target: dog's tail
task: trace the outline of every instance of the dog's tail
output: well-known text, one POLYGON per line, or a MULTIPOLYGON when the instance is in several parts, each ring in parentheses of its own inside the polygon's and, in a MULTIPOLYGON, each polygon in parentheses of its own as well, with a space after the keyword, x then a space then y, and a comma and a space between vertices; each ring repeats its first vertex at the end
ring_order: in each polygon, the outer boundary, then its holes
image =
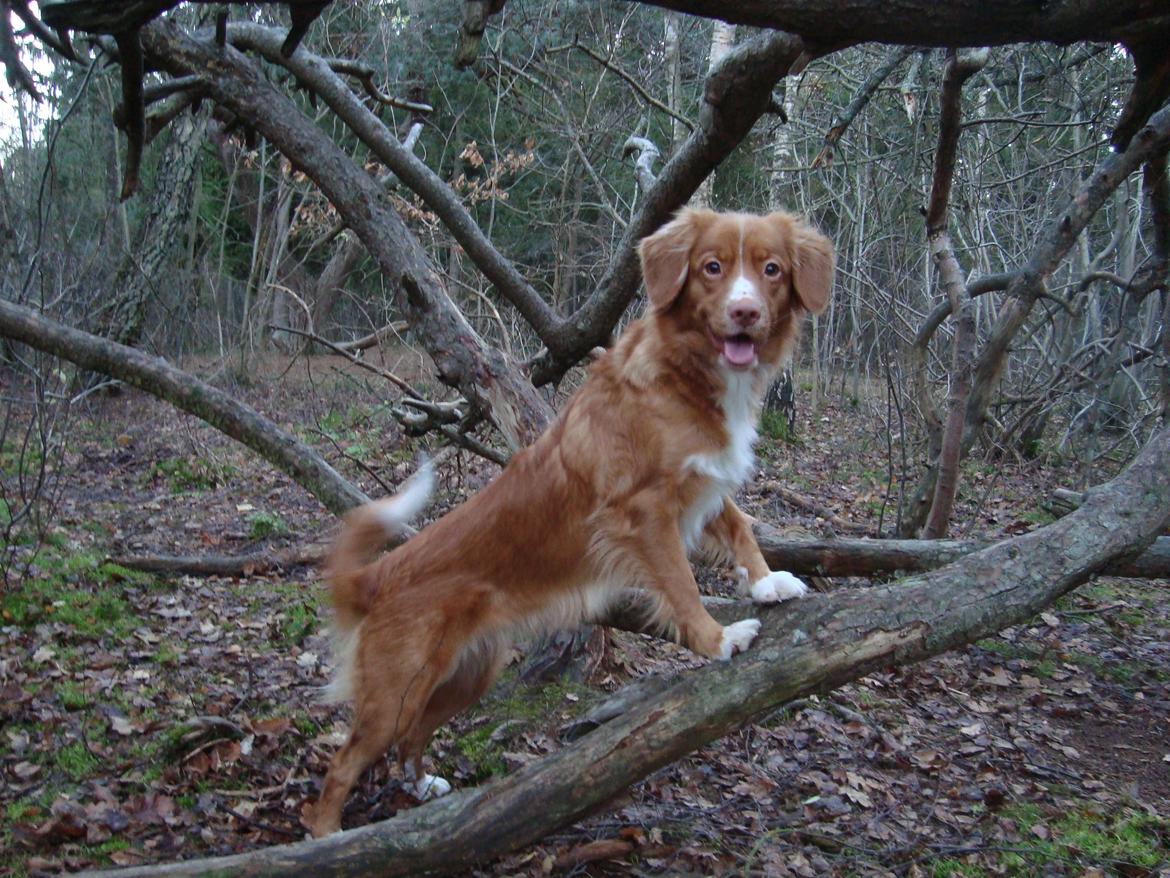
POLYGON ((402 535, 407 525, 426 506, 433 488, 433 469, 427 460, 396 495, 369 503, 347 513, 340 533, 332 548, 325 567, 334 614, 333 630, 337 672, 325 695, 327 701, 340 701, 350 696, 350 671, 358 626, 368 612, 379 585, 369 567, 389 539, 402 535))

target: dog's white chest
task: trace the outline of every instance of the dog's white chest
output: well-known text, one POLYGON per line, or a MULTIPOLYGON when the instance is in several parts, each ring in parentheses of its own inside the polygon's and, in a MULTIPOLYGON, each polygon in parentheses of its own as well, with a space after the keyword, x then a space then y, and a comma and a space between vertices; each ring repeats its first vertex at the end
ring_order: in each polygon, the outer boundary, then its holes
POLYGON ((684 512, 680 521, 680 529, 688 551, 697 545, 703 528, 722 508, 723 499, 738 490, 752 473, 755 463, 753 446, 757 436, 752 388, 753 380, 751 374, 731 373, 723 401, 726 428, 729 434, 728 445, 716 452, 691 455, 684 462, 684 467, 704 480, 705 484, 693 502, 684 512))

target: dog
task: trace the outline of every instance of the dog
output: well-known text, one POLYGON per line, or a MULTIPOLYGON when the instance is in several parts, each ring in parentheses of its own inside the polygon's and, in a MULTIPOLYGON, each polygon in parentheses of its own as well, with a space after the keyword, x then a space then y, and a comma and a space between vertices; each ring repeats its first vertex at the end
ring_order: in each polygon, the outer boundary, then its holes
POLYGON ((740 588, 761 604, 799 597, 808 589, 796 576, 769 570, 752 534, 751 520, 731 499, 754 469, 753 449, 761 398, 793 347, 801 316, 826 309, 835 259, 829 240, 802 220, 783 211, 763 216, 686 208, 639 246, 648 308, 590 368, 588 377, 544 434, 483 490, 380 559, 376 553, 421 510, 429 493, 429 469, 418 473, 399 494, 350 512, 327 563, 340 657, 333 696, 354 698, 355 717, 348 739, 333 758, 316 805, 306 808, 305 823, 317 838, 339 830, 343 804, 362 771, 392 746, 415 795, 421 799, 449 792, 449 783, 423 771, 423 751, 436 728, 481 697, 498 674, 513 637, 595 619, 621 588, 641 587, 656 600, 659 621, 674 629, 681 643, 702 656, 725 660, 752 644, 761 624, 754 618, 723 626, 705 611, 687 554, 701 550, 734 564, 740 588))

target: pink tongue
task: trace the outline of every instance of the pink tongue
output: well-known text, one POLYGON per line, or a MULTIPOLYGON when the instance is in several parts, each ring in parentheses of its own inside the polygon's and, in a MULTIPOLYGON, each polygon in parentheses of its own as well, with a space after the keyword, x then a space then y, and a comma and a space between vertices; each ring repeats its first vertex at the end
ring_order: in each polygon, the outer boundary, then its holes
POLYGON ((729 363, 736 366, 743 366, 750 365, 755 357, 755 346, 754 341, 731 338, 725 338, 722 352, 729 363))

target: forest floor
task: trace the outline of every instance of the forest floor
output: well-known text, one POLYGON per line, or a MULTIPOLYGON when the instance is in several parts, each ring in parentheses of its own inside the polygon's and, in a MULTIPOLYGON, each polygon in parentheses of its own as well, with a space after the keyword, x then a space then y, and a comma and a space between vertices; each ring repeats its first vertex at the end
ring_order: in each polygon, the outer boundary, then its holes
MULTIPOLYGON (((107 560, 127 553, 236 554, 321 543, 335 526, 327 511, 289 479, 200 422, 136 392, 85 400, 67 421, 52 525, 44 540, 5 548, 7 582, 0 601, 0 871, 18 876, 226 854, 303 838, 299 820, 346 728, 348 709, 319 703, 330 662, 322 588, 311 567, 230 577, 144 576, 107 560)), ((1170 583, 1098 578, 1024 626, 920 665, 874 673, 825 697, 795 703, 649 776, 598 815, 468 875, 1069 875, 1170 876, 1170 583)), ((745 508, 768 522, 819 536, 850 521, 854 534, 888 533, 892 524, 885 400, 832 395, 813 409, 801 395, 795 441, 762 438, 759 475, 740 498, 745 508), (797 492, 837 517, 835 525, 780 498, 777 485, 797 492)), ((430 751, 439 771, 460 787, 481 783, 559 748, 565 726, 587 706, 640 675, 679 672, 700 662, 671 643, 614 632, 603 661, 586 680, 525 685, 512 667, 480 706, 439 733, 430 751)), ((311 359, 291 367, 269 360, 250 365, 241 396, 310 442, 373 495, 412 472, 419 447, 395 427, 382 388, 327 359, 311 359)), ((954 536, 993 538, 1029 530, 1052 519, 1044 501, 1055 487, 1076 485, 1072 468, 1051 452, 1042 463, 972 461, 965 465, 954 536)), ((369 773, 349 802, 344 825, 358 826, 416 805, 385 763, 369 773)), ((434 517, 488 481, 496 467, 460 454, 442 463, 434 517)), ((401 351, 391 365, 408 378, 421 374, 418 359, 401 351)), ((18 449, 0 448, 2 476, 14 479, 18 449)), ((704 570, 704 587, 729 592, 723 571, 704 570)), ((830 589, 863 588, 864 580, 834 580, 830 589)))

